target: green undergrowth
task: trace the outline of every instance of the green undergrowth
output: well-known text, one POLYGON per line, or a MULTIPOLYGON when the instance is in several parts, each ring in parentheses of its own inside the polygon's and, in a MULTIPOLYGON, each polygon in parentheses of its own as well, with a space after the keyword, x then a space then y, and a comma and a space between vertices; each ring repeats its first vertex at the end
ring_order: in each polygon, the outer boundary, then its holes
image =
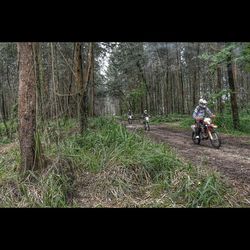
POLYGON ((5 125, 3 122, 0 122, 0 145, 8 144, 10 143, 16 138, 17 134, 17 121, 11 120, 9 121, 7 121, 5 125), (7 126, 7 130, 6 132, 6 128, 7 126))
MULTIPOLYGON (((75 134, 61 142, 58 149, 62 158, 72 161, 74 166, 80 171, 89 171, 96 173, 110 169, 122 168, 133 173, 135 169, 146 172, 150 179, 150 185, 152 185, 150 190, 152 197, 156 198, 161 195, 166 194, 167 198, 159 205, 153 203, 146 206, 164 206, 204 207, 229 205, 226 200, 227 191, 225 187, 217 173, 202 170, 182 162, 177 157, 166 145, 155 143, 148 139, 141 133, 130 133, 122 126, 116 123, 114 119, 98 118, 91 121, 88 131, 83 136, 75 134)), ((126 183, 128 190, 131 183, 126 183)))
POLYGON ((160 207, 209 207, 236 206, 233 196, 233 192, 224 184, 217 173, 195 167, 180 160, 167 145, 156 143, 145 137, 143 132, 128 132, 125 127, 117 123, 114 118, 99 118, 89 119, 89 128, 82 136, 75 131, 76 121, 68 121, 61 125, 50 123, 50 129, 46 128, 41 134, 42 153, 46 161, 46 168, 30 172, 25 178, 21 178, 17 171, 20 161, 19 151, 17 146, 9 150, 0 160, 0 207, 75 207, 83 205, 77 197, 82 187, 91 189, 83 194, 96 197, 96 203, 90 206, 160 207))

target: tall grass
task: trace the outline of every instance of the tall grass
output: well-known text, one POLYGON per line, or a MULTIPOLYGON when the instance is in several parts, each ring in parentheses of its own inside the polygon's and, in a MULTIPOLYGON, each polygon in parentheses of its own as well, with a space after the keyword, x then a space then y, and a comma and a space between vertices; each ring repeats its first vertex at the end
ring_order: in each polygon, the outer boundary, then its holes
POLYGON ((20 162, 20 157, 18 148, 16 147, 9 150, 10 151, 0 158, 0 207, 67 207, 70 203, 70 194, 74 187, 72 183, 73 178, 69 172, 70 165, 55 161, 45 169, 41 171, 31 171, 24 176, 26 177, 20 175, 18 170, 20 162))
POLYGON ((11 142, 17 135, 17 121, 15 120, 10 120, 6 122, 6 127, 7 125, 8 134, 7 132, 3 122, 0 122, 0 145, 7 144, 11 142))
POLYGON ((20 158, 18 147, 13 148, 0 158, 0 207, 62 207, 83 206, 79 198, 80 194, 85 197, 86 207, 91 199, 95 206, 119 206, 154 207, 206 207, 229 206, 235 202, 230 197, 231 192, 216 173, 200 169, 184 163, 165 145, 152 142, 141 133, 129 132, 123 126, 116 123, 115 119, 101 117, 90 120, 89 127, 83 135, 73 132, 76 122, 64 122, 59 128, 57 123, 51 123, 40 136, 39 140, 43 146, 43 152, 46 158, 47 164, 46 168, 32 172, 24 179, 17 174, 20 158))
MULTIPOLYGON (((121 125, 116 124, 114 120, 99 118, 92 121, 91 127, 84 136, 75 135, 66 139, 60 146, 61 157, 71 159, 77 168, 90 171, 97 173, 109 168, 117 169, 121 166, 129 171, 140 168, 144 172, 146 172, 152 186, 151 192, 159 195, 164 193, 175 202, 171 204, 167 206, 180 206, 201 207, 220 206, 227 205, 225 197, 227 195, 226 188, 217 174, 213 172, 211 173, 202 171, 179 160, 175 154, 164 144, 158 144, 153 142, 141 135, 127 132, 125 128, 121 125)), ((153 204, 149 205, 155 206, 154 201, 153 204)), ((130 182, 125 185, 129 186, 130 182)))

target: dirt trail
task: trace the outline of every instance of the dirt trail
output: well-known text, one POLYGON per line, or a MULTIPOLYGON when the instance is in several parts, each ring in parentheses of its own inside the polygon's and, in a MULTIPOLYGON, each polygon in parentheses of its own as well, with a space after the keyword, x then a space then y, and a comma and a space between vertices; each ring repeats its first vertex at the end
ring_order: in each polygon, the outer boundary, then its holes
MULTIPOLYGON (((191 138, 191 130, 184 130, 170 125, 151 125, 151 131, 147 132, 148 136, 159 142, 164 142, 171 146, 178 155, 187 162, 189 162, 195 165, 203 167, 210 167, 220 172, 222 177, 223 177, 232 184, 235 188, 239 189, 244 197, 250 197, 250 137, 237 137, 226 135, 221 135, 222 145, 220 149, 213 149, 209 140, 203 140, 200 145, 195 145, 191 138)), ((126 124, 126 127, 131 130, 143 128, 143 124, 132 124, 130 125, 126 124)))

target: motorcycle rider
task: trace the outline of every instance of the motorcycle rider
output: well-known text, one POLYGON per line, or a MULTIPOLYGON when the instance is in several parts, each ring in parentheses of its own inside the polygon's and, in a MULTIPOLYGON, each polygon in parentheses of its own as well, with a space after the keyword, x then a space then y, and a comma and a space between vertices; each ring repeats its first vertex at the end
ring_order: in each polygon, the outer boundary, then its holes
POLYGON ((143 116, 144 120, 146 118, 144 117, 149 117, 149 115, 146 109, 145 109, 142 116, 143 116))
POLYGON ((128 116, 132 116, 132 112, 129 108, 128 115, 128 116))
POLYGON ((131 109, 129 109, 127 114, 128 118, 128 122, 131 117, 132 120, 133 117, 131 109))
POLYGON ((199 139, 199 135, 201 130, 201 128, 203 125, 203 118, 204 120, 206 113, 209 117, 214 118, 215 116, 207 106, 207 101, 205 99, 201 98, 199 101, 199 105, 197 106, 196 107, 194 111, 192 116, 195 121, 196 124, 195 129, 196 135, 196 139, 199 139))
POLYGON ((145 123, 145 119, 146 117, 150 117, 150 116, 147 111, 146 109, 145 109, 142 115, 144 125, 145 123))

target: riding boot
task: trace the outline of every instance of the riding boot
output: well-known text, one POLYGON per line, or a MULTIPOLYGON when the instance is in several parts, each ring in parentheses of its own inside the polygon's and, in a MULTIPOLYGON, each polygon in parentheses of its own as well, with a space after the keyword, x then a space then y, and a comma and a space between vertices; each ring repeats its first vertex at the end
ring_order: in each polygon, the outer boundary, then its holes
POLYGON ((195 131, 196 132, 196 136, 200 136, 201 128, 200 129, 200 124, 196 124, 195 131))

